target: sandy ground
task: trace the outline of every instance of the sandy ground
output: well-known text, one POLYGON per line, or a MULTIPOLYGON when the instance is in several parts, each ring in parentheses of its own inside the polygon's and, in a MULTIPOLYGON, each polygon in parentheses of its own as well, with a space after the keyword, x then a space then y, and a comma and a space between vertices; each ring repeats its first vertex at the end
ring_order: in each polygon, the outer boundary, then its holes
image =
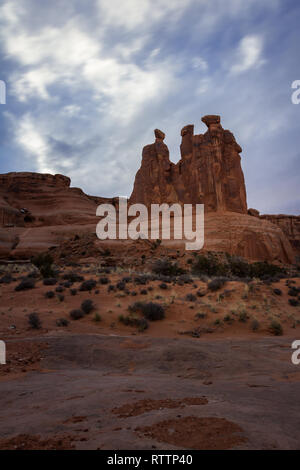
MULTIPOLYGON (((47 299, 44 293, 59 286, 44 286, 42 280, 37 280, 34 289, 18 292, 14 290, 22 273, 15 273, 16 281, 0 285, 0 338, 7 343, 7 365, 0 365, 0 449, 280 449, 298 449, 300 445, 300 365, 293 365, 291 343, 300 337, 300 308, 289 305, 288 286, 285 279, 269 285, 256 281, 247 287, 243 282, 228 282, 216 292, 208 292, 206 283, 193 279, 192 283, 161 288, 161 281, 151 281, 145 285, 137 285, 133 280, 126 284, 126 290, 108 291, 108 285, 99 283, 99 277, 106 276, 114 286, 129 272, 96 275, 88 266, 80 272, 87 279, 97 279, 97 286, 90 292, 80 292, 78 282, 71 286, 79 291, 72 296, 69 288, 64 288, 62 302, 56 292, 53 298, 47 299), (119 314, 128 315, 128 305, 141 300, 158 302, 165 307, 166 315, 164 320, 149 323, 149 328, 143 332, 119 322, 119 314), (75 322, 68 314, 87 298, 94 300, 94 311, 75 322), (43 326, 36 330, 29 327, 27 315, 33 312, 37 313, 43 326), (283 336, 275 336, 270 329, 271 320, 279 321, 283 330, 283 336), (56 323, 59 318, 69 319, 68 327, 58 327, 56 323), (195 300, 186 299, 187 294, 195 294, 195 300), (253 330, 253 320, 258 322, 258 329, 253 330), (281 289, 281 296, 274 293, 274 288, 281 289), (99 314, 102 320, 95 322, 95 314, 99 314), (197 296, 199 289, 204 295, 197 296)), ((300 287, 300 279, 290 279, 290 284, 300 287)))
POLYGON ((0 448, 54 448, 101 449, 237 449, 298 449, 300 444, 299 433, 300 369, 291 363, 290 338, 270 338, 249 340, 219 339, 207 341, 187 338, 164 338, 87 335, 71 335, 63 337, 38 337, 22 340, 33 345, 47 343, 47 348, 42 350, 43 359, 39 362, 41 369, 0 382, 0 448))

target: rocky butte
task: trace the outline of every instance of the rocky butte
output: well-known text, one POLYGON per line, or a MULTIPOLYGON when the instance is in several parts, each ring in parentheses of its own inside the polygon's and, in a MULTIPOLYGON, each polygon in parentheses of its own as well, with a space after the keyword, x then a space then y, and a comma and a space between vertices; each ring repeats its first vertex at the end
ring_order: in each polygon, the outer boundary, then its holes
POLYGON ((220 116, 209 115, 201 119, 209 128, 205 134, 194 135, 194 125, 187 125, 181 131, 182 140, 180 148, 181 158, 177 164, 172 163, 169 158, 169 151, 164 141, 165 135, 161 130, 155 129, 155 143, 146 146, 143 150, 141 167, 137 173, 132 194, 129 202, 138 202, 147 205, 154 203, 172 203, 176 202, 189 204, 204 203, 206 212, 216 211, 220 212, 229 211, 247 214, 246 190, 240 155, 242 150, 229 130, 224 130, 220 122, 220 116))

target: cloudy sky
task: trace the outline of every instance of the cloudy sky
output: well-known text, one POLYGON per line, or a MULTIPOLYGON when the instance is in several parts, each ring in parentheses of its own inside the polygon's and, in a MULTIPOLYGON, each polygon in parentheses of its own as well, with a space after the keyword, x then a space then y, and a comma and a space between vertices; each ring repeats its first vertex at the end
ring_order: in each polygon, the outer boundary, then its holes
POLYGON ((291 103, 291 83, 300 78, 299 48, 300 42, 300 2, 295 0, 52 0, 48 3, 38 0, 2 0, 0 4, 0 79, 7 83, 6 105, 0 105, 0 172, 31 171, 66 174, 71 177, 73 186, 79 186, 89 194, 105 196, 130 195, 135 174, 140 164, 142 146, 153 142, 153 129, 157 127, 165 131, 172 161, 179 160, 180 130, 186 124, 194 123, 196 134, 206 131, 200 117, 206 114, 221 114, 223 128, 230 129, 243 149, 242 162, 247 187, 248 205, 266 213, 283 213, 300 214, 299 176, 300 172, 300 106, 291 103))

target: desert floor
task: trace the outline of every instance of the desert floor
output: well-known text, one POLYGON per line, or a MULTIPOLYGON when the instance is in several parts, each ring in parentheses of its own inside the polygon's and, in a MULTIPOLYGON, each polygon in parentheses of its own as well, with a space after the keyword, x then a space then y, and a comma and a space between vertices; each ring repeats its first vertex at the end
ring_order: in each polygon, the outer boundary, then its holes
POLYGON ((80 291, 81 281, 65 287, 59 279, 56 285, 43 285, 42 279, 36 279, 34 289, 14 291, 26 269, 19 266, 12 282, 0 284, 0 339, 5 341, 7 349, 7 364, 0 367, 0 449, 291 449, 300 447, 300 366, 291 363, 291 343, 300 338, 300 308, 289 303, 290 286, 300 287, 300 278, 282 279, 274 283, 229 281, 216 291, 209 291, 205 282, 193 278, 191 282, 161 287, 162 281, 150 280, 144 285, 137 283, 131 272, 99 274, 89 266, 82 266, 78 271, 86 280, 93 279, 98 283, 91 291, 80 291), (120 315, 129 316, 128 306, 137 301, 161 303, 165 309, 165 319, 151 322, 145 332, 120 322, 120 315), (78 308, 85 299, 93 300, 94 311, 77 320, 70 319, 70 311, 78 308), (38 314, 42 327, 35 329, 28 323, 28 315, 33 312, 38 314), (60 318, 68 320, 67 326, 56 326, 60 318), (282 331, 271 329, 275 321, 281 325, 282 331), (47 291, 55 291, 52 298, 45 297, 47 291), (115 287, 127 277, 126 285, 115 287), (73 296, 69 289, 77 289, 73 296))

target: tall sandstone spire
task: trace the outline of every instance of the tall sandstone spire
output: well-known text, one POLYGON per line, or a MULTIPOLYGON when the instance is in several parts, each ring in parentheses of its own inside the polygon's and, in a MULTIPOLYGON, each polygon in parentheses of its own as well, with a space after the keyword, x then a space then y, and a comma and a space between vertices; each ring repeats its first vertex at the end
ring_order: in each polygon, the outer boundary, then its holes
POLYGON ((232 132, 223 129, 220 123, 220 116, 210 115, 202 117, 202 121, 209 127, 205 134, 194 135, 194 125, 186 125, 181 132, 182 140, 180 148, 181 152, 181 159, 176 165, 170 161, 168 147, 163 142, 165 135, 161 130, 155 129, 155 143, 146 146, 143 150, 141 166, 136 175, 133 191, 130 199, 130 203, 142 203, 148 206, 152 203, 204 203, 206 212, 223 212, 227 211, 243 213, 247 213, 246 191, 243 172, 241 168, 240 158, 241 148, 236 142, 232 132))

